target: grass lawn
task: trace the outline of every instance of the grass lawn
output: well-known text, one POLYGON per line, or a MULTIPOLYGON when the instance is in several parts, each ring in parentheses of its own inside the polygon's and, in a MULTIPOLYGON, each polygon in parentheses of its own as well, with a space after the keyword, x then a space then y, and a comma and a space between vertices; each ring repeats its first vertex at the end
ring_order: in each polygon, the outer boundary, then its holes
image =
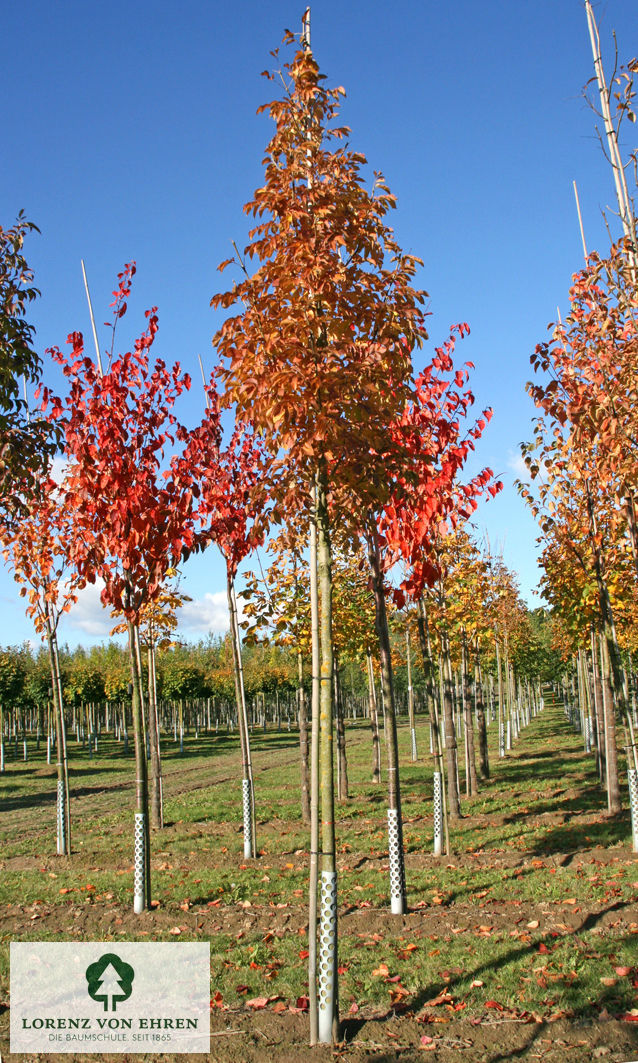
MULTIPOLYGON (((463 818, 450 829, 451 855, 432 856, 432 765, 424 720, 417 719, 420 760, 412 763, 407 722, 399 730, 409 912, 404 918, 390 915, 385 774, 381 786, 371 785, 372 742, 364 722, 347 726, 350 800, 338 805, 340 1007, 347 1060, 434 1059, 494 1063, 508 1059, 585 1060, 599 1058, 618 1063, 638 1059, 638 863, 632 851, 629 812, 610 819, 592 758, 551 698, 504 759, 497 758, 495 724, 490 727, 491 778, 473 799, 462 799, 463 818)), ((187 738, 183 756, 169 735, 162 741, 166 828, 152 836, 152 911, 136 917, 132 911, 134 761, 115 741, 104 738, 94 758, 70 740, 73 857, 55 856, 55 767, 33 749, 27 762, 9 759, 0 783, 0 998, 0 1051, 8 1053, 9 942, 13 940, 209 940, 211 944, 212 1055, 214 1061, 332 1059, 331 1048, 306 1048, 308 834, 300 820, 297 734, 256 729, 253 736, 259 858, 243 862, 238 736, 204 735, 187 738)))

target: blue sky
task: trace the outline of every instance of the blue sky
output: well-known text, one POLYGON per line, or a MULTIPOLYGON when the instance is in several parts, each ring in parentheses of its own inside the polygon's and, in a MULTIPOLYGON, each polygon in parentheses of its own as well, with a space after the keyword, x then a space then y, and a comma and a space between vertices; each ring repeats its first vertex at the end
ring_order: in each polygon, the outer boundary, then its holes
MULTIPOLYGON (((539 573, 534 561, 536 529, 514 489, 519 442, 530 437, 533 408, 524 391, 530 356, 560 306, 564 314, 571 275, 583 262, 571 181, 578 182, 588 245, 604 250, 608 243, 601 213, 613 200, 612 176, 597 145, 593 116, 580 93, 593 71, 584 8, 580 0, 536 0, 435 3, 318 0, 312 7, 312 49, 329 82, 346 87, 343 121, 352 127, 351 144, 384 174, 399 203, 392 219, 399 242, 425 261, 420 281, 430 295, 429 331, 433 344, 445 339, 450 324, 465 320, 473 332, 456 350, 477 365, 472 377, 478 408, 491 404, 495 414, 478 448, 474 470, 487 463, 505 480, 505 491, 480 509, 477 523, 520 576, 522 591, 531 604, 539 573)), ((9 226, 21 207, 41 230, 25 248, 42 295, 31 312, 39 351, 63 342, 74 328, 91 335, 79 261, 85 259, 98 324, 105 320, 117 272, 131 258, 138 262, 133 297, 118 338, 122 347, 141 331, 144 308, 159 306, 158 354, 181 362, 198 382, 197 354, 212 365, 211 338, 220 320, 208 304, 223 282, 216 265, 231 254, 230 240, 244 243, 248 227, 241 208, 261 182, 261 162, 272 124, 255 109, 273 96, 273 84, 260 77, 287 27, 297 32, 304 4, 184 0, 88 5, 70 0, 26 0, 3 11, 3 161, 0 165, 1 224, 9 226)), ((183 587, 194 599, 183 634, 194 639, 225 625, 223 568, 212 551, 185 566, 183 587)), ((595 5, 605 55, 611 61, 615 28, 623 61, 637 52, 638 10, 633 0, 609 0, 595 5)), ((0 572, 0 645, 33 637, 11 576, 0 572)), ((62 638, 70 643, 99 641, 108 628, 90 595, 64 623, 62 638)), ((196 385, 178 412, 185 423, 195 423, 202 411, 202 393, 196 385)), ((635 132, 629 128, 627 148, 635 148, 635 132)))

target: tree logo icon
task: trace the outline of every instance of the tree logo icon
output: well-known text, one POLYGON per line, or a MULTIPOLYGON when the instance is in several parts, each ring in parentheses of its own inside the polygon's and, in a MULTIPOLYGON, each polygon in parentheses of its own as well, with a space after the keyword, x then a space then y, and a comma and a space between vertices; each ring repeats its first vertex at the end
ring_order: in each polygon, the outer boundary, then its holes
POLYGON ((122 960, 115 953, 107 953, 87 968, 85 974, 88 985, 88 993, 92 999, 103 1002, 104 1010, 108 1012, 110 1003, 110 1010, 115 1011, 117 1002, 127 1000, 132 992, 132 985, 135 975, 134 968, 122 960))

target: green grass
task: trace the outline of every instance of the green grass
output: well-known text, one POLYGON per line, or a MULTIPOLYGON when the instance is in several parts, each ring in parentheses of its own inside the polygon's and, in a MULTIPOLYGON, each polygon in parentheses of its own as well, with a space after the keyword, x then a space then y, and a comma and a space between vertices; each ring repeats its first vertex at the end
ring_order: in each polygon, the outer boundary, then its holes
MULTIPOLYGON (((474 798, 462 800, 464 818, 450 827, 451 856, 436 860, 432 855, 432 767, 424 721, 418 720, 421 760, 412 763, 407 723, 399 727, 409 914, 404 920, 389 916, 385 788, 370 783, 372 749, 368 727, 360 721, 348 727, 349 800, 337 805, 340 920, 341 1007, 408 1007, 414 1013, 481 1015, 488 1001, 517 1012, 590 1016, 604 1008, 616 1015, 636 1006, 634 981, 638 972, 638 866, 632 861, 630 815, 607 818, 605 796, 598 783, 594 763, 556 705, 548 705, 503 760, 496 757, 496 725, 490 727, 491 778, 474 798)), ((234 1006, 253 996, 277 996, 292 1003, 307 992, 307 833, 299 814, 297 738, 295 734, 255 731, 253 738, 259 860, 243 862, 238 736, 188 737, 183 756, 170 737, 162 741, 166 828, 152 838, 153 898, 160 903, 151 913, 132 919, 132 827, 134 772, 132 751, 124 758, 121 745, 105 737, 95 758, 70 741, 73 858, 55 857, 55 765, 47 766, 43 749, 26 763, 10 759, 0 782, 2 851, 0 861, 0 989, 7 993, 8 941, 35 939, 172 940, 211 940, 212 990, 234 1006)))

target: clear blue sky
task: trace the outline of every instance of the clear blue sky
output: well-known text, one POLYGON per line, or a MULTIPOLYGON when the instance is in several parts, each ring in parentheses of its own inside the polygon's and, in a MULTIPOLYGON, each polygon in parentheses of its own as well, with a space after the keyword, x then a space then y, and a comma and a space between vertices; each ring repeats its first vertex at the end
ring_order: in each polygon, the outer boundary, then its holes
MULTIPOLYGON (((478 450, 477 465, 490 464, 506 483, 505 492, 480 510, 479 523, 520 576, 522 590, 530 602, 539 575, 534 558, 535 527, 512 487, 519 442, 530 436, 533 407, 524 392, 531 354, 560 305, 564 313, 571 274, 583 263, 571 181, 578 182, 589 247, 607 248, 601 210, 613 201, 612 179, 595 137, 593 116, 580 95, 593 70, 584 10, 581 0, 410 2, 319 2, 312 5, 312 48, 329 83, 346 86, 343 120, 352 127, 352 145, 385 175, 399 202, 393 223, 401 244, 424 260, 421 282, 431 295, 429 327, 433 343, 444 339, 450 324, 466 319, 473 332, 457 351, 476 365, 473 381, 478 407, 492 404, 495 414, 478 450)), ((25 249, 43 295, 31 313, 41 352, 76 328, 90 335, 79 261, 85 259, 98 322, 105 321, 117 271, 130 258, 138 263, 133 299, 119 335, 121 347, 141 331, 144 308, 158 304, 161 321, 156 350, 169 361, 179 359, 197 380, 197 353, 211 365, 211 338, 219 321, 208 305, 221 282, 216 265, 231 254, 230 241, 245 242, 247 227, 241 208, 262 180, 261 158, 272 124, 255 110, 273 95, 273 85, 259 76, 287 27, 297 32, 304 4, 277 0, 231 4, 197 0, 88 5, 71 0, 25 0, 3 10, 3 158, 0 167, 0 222, 8 227, 21 207, 40 228, 25 249)), ((187 636, 200 637, 206 622, 223 627, 223 577, 213 551, 185 567, 185 589, 195 598, 187 636)), ((615 28, 622 60, 638 52, 638 10, 634 0, 609 0, 595 5, 604 52, 611 60, 615 28)), ((33 637, 9 574, 0 573, 0 645, 33 637)), ((93 602, 87 601, 61 632, 71 645, 101 637, 93 602)), ((186 423, 196 423, 202 408, 197 386, 179 413, 186 423)))

